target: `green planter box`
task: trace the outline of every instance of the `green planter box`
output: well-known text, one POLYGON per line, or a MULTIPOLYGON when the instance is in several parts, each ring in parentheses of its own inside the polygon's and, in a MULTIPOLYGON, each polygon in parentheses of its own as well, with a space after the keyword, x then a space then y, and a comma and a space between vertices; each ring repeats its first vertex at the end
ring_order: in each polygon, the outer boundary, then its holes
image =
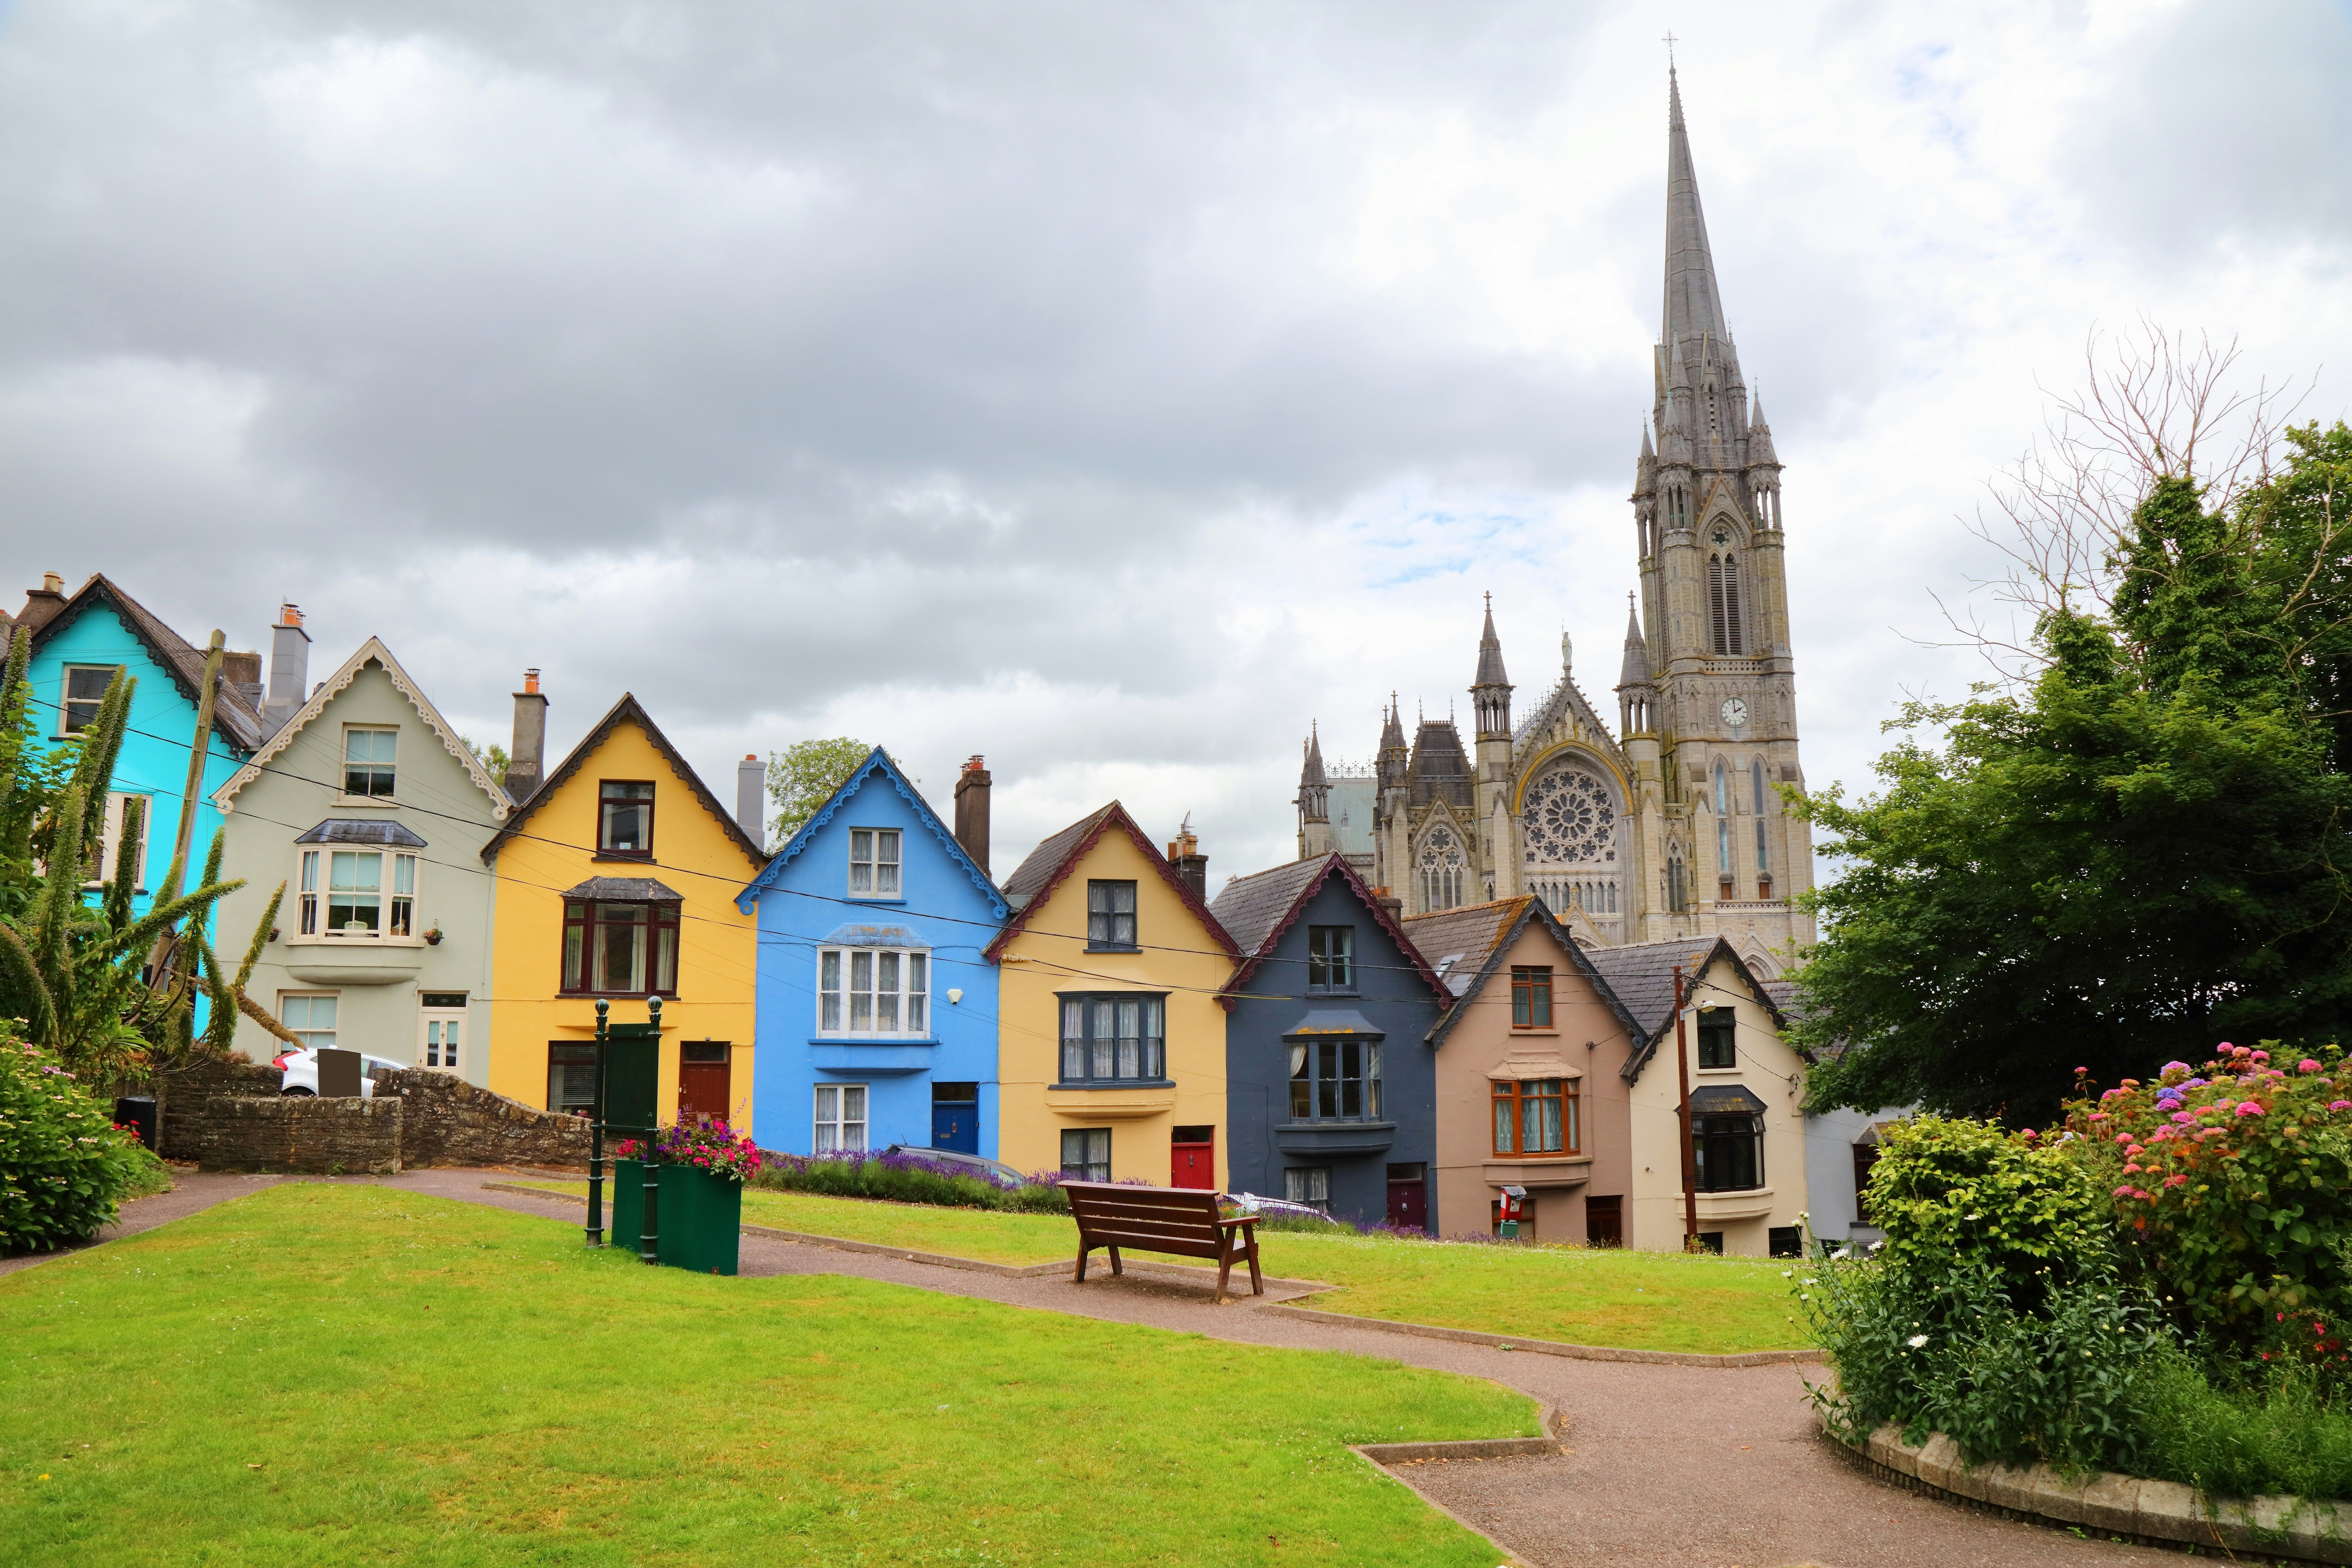
MULTIPOLYGON (((742 1184, 686 1165, 663 1164, 658 1176, 657 1246, 660 1263, 700 1272, 732 1276, 738 1273, 742 1184)), ((608 1245, 632 1253, 641 1250, 644 1184, 643 1163, 632 1159, 614 1162, 613 1206, 608 1235, 608 1245)))

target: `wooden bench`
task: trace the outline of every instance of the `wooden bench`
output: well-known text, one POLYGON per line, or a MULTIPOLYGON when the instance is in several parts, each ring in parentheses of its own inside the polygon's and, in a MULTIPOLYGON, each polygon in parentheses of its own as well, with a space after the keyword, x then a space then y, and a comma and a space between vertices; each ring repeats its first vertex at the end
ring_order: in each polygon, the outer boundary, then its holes
POLYGON ((1121 1274, 1120 1247, 1213 1260, 1218 1264, 1217 1302, 1227 1301, 1230 1273, 1234 1263, 1247 1262, 1254 1294, 1265 1293, 1255 1232, 1256 1216, 1223 1217, 1215 1192, 1083 1182, 1065 1182, 1061 1189, 1068 1194, 1080 1241, 1074 1282, 1085 1282, 1089 1252, 1097 1247, 1106 1247, 1114 1277, 1121 1274))

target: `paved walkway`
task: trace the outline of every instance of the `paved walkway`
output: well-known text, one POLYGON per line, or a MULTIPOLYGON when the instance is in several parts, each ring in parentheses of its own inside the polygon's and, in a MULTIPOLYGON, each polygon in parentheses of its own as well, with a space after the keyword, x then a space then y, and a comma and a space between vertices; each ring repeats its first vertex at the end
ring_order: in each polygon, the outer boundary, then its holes
MULTIPOLYGON (((2103 1542, 2006 1521, 1901 1490, 1862 1475, 1814 1430, 1797 1366, 1779 1365, 1738 1370, 1581 1361, 1284 1319, 1238 1304, 1219 1308, 1200 1292, 1140 1279, 1010 1279, 746 1235, 740 1253, 743 1275, 840 1274, 1108 1321, 1155 1326, 1267 1346, 1349 1352, 1489 1379, 1550 1403, 1562 1413, 1570 1452, 1566 1456, 1423 1463, 1393 1472, 1425 1497, 1539 1568, 1778 1568, 1798 1563, 1832 1568, 2074 1568, 2179 1563, 2179 1554, 2103 1542)), ((483 1190, 484 1172, 443 1169, 383 1179, 405 1188, 578 1226, 579 1205, 483 1190)), ((253 1189, 273 1178, 194 1177, 176 1194, 126 1206, 124 1235, 253 1189), (168 1215, 145 1206, 184 1200, 168 1215)))

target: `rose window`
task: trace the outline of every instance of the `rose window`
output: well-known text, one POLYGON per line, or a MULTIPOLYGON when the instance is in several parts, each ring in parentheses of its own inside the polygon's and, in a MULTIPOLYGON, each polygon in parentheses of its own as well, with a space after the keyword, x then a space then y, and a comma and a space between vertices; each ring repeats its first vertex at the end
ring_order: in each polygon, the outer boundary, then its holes
POLYGON ((1606 787, 1590 773, 1564 767, 1542 774, 1530 787, 1524 802, 1523 821, 1526 858, 1530 864, 1577 864, 1613 860, 1614 806, 1606 787))

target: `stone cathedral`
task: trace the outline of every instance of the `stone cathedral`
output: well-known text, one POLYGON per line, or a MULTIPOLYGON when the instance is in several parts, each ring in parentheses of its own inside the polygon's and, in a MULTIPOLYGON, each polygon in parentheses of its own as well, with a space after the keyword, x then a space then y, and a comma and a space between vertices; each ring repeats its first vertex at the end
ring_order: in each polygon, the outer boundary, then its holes
POLYGON ((1392 695, 1372 763, 1327 768, 1318 735, 1309 734, 1297 805, 1301 858, 1339 850, 1412 914, 1533 892, 1590 944, 1607 946, 1721 932, 1768 978, 1783 973, 1791 950, 1812 942, 1813 922, 1789 901, 1811 885, 1811 830, 1788 814, 1775 785, 1801 786, 1777 458, 1759 403, 1752 404, 1723 313, 1679 94, 1671 71, 1663 331, 1654 353, 1654 397, 1631 495, 1638 562, 1639 607, 1629 602, 1613 735, 1580 685, 1565 636, 1556 682, 1517 718, 1490 595, 1469 691, 1474 734, 1466 747, 1454 719, 1420 718, 1410 742, 1392 695))

